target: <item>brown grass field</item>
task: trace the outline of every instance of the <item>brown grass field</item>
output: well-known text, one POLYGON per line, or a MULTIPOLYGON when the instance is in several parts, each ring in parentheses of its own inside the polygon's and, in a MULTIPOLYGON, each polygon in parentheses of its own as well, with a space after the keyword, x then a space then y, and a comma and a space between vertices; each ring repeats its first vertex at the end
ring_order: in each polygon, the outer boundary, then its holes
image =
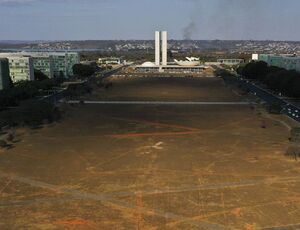
MULTIPOLYGON (((21 141, 9 150, 0 150, 0 229, 171 229, 243 229, 247 230, 266 229, 300 229, 300 163, 283 155, 288 147, 289 129, 279 121, 284 120, 283 116, 272 117, 247 105, 204 105, 198 106, 184 105, 162 106, 138 105, 76 105, 69 107, 63 121, 36 130, 22 129, 17 131, 21 141), (263 122, 267 128, 260 127, 263 122)), ((186 79, 182 78, 143 78, 128 80, 113 80, 113 87, 108 90, 99 89, 85 99, 94 100, 117 100, 196 101, 243 101, 247 99, 234 93, 217 78, 186 79)))

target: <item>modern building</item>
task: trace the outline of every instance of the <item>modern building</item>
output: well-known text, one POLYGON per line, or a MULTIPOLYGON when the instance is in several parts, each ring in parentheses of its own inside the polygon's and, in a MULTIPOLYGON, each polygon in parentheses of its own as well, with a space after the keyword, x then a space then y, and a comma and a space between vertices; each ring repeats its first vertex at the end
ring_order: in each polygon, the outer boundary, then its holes
POLYGON ((9 70, 9 64, 8 59, 4 58, 0 58, 0 90, 6 89, 10 88, 11 84, 11 82, 9 70))
POLYGON ((216 61, 220 64, 229 65, 227 66, 232 66, 239 65, 245 62, 244 59, 219 59, 216 61))
MULTIPOLYGON (((75 52, 19 52, 15 53, 0 53, 0 57, 7 58, 11 61, 12 57, 17 57, 21 58, 24 57, 24 60, 30 58, 30 60, 33 64, 33 69, 42 71, 44 74, 50 78, 57 77, 68 77, 73 75, 73 66, 80 63, 80 58, 79 53, 75 52)), ((34 79, 33 74, 30 73, 35 71, 31 71, 32 67, 30 65, 30 70, 28 71, 30 76, 26 77, 26 79, 34 79)), ((19 76, 12 76, 14 82, 19 78, 25 80, 23 76, 21 78, 20 74, 16 74, 19 76)), ((16 66, 10 61, 10 64, 15 70, 16 66)), ((12 75, 16 72, 12 69, 10 71, 12 75)), ((22 71, 25 72, 27 71, 22 71)))
POLYGON ((54 78, 53 57, 52 59, 52 56, 48 56, 36 55, 35 56, 31 56, 33 57, 33 61, 34 69, 39 70, 43 73, 49 78, 54 78))
POLYGON ((66 57, 65 53, 51 53, 51 55, 53 59, 53 67, 54 77, 59 78, 57 77, 64 78, 68 76, 67 71, 67 64, 66 57))
POLYGON ((66 78, 72 76, 73 76, 73 66, 80 63, 80 58, 79 53, 75 52, 52 52, 47 54, 51 57, 53 64, 53 73, 54 77, 62 77, 66 78))
POLYGON ((34 73, 33 58, 28 56, 24 56, 12 55, 13 56, 9 56, 5 57, 9 60, 9 69, 12 82, 15 83, 19 81, 25 80, 29 80, 30 81, 34 80, 34 73))
POLYGON ((258 60, 259 56, 259 54, 252 54, 252 60, 258 60))
POLYGON ((155 62, 156 66, 160 66, 161 65, 166 66, 167 64, 167 56, 168 42, 168 38, 167 31, 156 31, 155 34, 155 62))
POLYGON ((161 32, 162 42, 162 65, 165 66, 169 63, 167 63, 167 58, 168 42, 168 38, 167 31, 163 31, 161 32))
POLYGON ((75 52, 67 52, 66 55, 66 64, 67 68, 66 66, 67 71, 66 76, 72 76, 74 75, 73 71, 73 67, 75 64, 79 64, 80 62, 80 57, 79 53, 75 52))
POLYGON ((186 61, 180 61, 174 60, 174 63, 168 63, 168 56, 167 58, 168 50, 168 35, 167 31, 155 31, 155 62, 146 62, 141 65, 135 66, 135 70, 140 73, 154 73, 158 72, 163 73, 187 73, 185 74, 194 73, 199 73, 203 71, 206 67, 200 65, 200 61, 199 58, 191 57, 190 59, 188 56, 186 61))
POLYGON ((266 62, 269 66, 275 66, 289 70, 295 70, 300 72, 300 58, 299 56, 289 55, 282 55, 264 54, 256 54, 252 55, 252 60, 258 61, 262 61, 266 62))
POLYGON ((161 55, 160 56, 161 52, 161 50, 160 43, 161 45, 160 31, 156 31, 155 34, 155 65, 158 66, 160 65, 161 61, 160 57, 161 55))
POLYGON ((201 73, 207 67, 201 66, 183 66, 175 65, 157 66, 150 62, 151 63, 147 62, 143 64, 143 65, 135 67, 136 72, 141 73, 154 73, 156 72, 174 74, 184 74, 201 73))
POLYGON ((125 62, 122 58, 114 57, 105 57, 103 58, 99 58, 98 60, 98 64, 101 65, 120 65, 125 63, 125 62))

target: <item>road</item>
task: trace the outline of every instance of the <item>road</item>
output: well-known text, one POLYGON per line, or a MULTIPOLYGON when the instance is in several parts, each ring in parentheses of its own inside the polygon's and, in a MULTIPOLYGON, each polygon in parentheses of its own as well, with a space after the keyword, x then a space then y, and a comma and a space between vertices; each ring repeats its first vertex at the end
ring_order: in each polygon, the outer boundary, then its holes
POLYGON ((66 103, 73 104, 90 104, 109 105, 250 105, 255 103, 249 102, 221 102, 223 101, 217 102, 196 102, 198 101, 192 102, 186 102, 180 101, 182 102, 176 101, 172 102, 164 101, 85 101, 75 100, 71 100, 66 103))
POLYGON ((283 99, 278 96, 273 94, 266 89, 263 88, 254 83, 244 79, 239 79, 240 83, 241 83, 251 92, 255 95, 262 99, 264 101, 271 104, 276 103, 274 104, 279 104, 283 107, 281 112, 291 118, 299 122, 300 122, 300 108, 297 107, 284 99, 283 99))

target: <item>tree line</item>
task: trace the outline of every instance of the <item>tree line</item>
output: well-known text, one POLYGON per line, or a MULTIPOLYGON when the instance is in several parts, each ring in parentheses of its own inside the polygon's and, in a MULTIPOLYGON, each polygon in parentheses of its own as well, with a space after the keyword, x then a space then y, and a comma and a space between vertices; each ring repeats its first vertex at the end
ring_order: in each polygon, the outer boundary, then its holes
POLYGON ((52 90, 51 89, 59 84, 57 79, 45 79, 47 80, 39 81, 20 81, 14 84, 12 88, 0 91, 0 111, 8 107, 13 107, 18 106, 21 102, 22 101, 30 99, 35 97, 41 95, 42 91, 48 90, 52 90))
POLYGON ((300 73, 294 70, 288 70, 274 66, 268 66, 267 62, 259 61, 257 62, 251 62, 243 66, 238 67, 237 73, 249 79, 256 80, 266 85, 275 92, 280 93, 286 96, 300 98, 300 73))

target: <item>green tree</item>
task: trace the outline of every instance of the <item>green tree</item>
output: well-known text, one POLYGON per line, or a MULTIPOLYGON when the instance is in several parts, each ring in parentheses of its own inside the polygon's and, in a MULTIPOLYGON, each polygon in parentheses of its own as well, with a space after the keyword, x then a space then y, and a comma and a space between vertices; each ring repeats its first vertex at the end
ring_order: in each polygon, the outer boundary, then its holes
POLYGON ((44 80, 49 79, 47 75, 46 75, 40 70, 35 69, 34 72, 34 76, 35 80, 39 81, 43 81, 44 80))
POLYGON ((251 62, 245 66, 242 70, 242 75, 250 79, 263 79, 267 73, 268 67, 267 63, 262 61, 258 61, 260 62, 251 62))
POLYGON ((81 77, 89 77, 94 74, 97 70, 95 65, 87 65, 79 64, 75 64, 73 67, 73 73, 78 76, 81 77))

